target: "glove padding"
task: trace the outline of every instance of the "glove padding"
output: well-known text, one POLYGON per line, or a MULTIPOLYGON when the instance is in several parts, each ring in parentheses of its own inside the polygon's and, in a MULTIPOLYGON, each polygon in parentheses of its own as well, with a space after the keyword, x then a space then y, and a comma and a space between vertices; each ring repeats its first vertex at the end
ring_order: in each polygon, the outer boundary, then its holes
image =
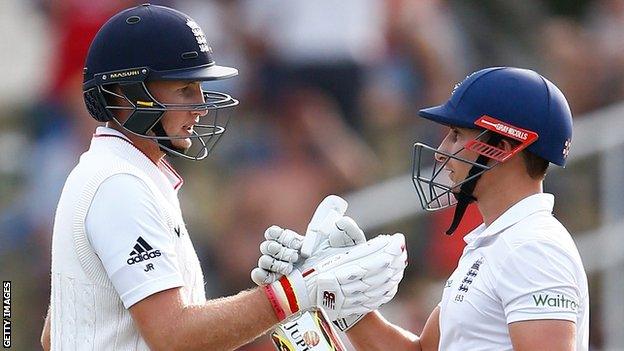
POLYGON ((293 270, 294 264, 299 258, 298 252, 301 247, 304 237, 290 230, 281 228, 277 226, 271 226, 264 233, 265 240, 260 245, 261 256, 258 261, 258 266, 251 271, 251 279, 258 285, 266 285, 278 280, 281 276, 289 274, 293 270))
POLYGON ((343 217, 348 207, 348 203, 340 197, 335 195, 329 195, 319 204, 308 225, 305 238, 301 248, 301 256, 305 259, 314 256, 319 247, 326 243, 333 247, 342 247, 355 245, 357 243, 366 241, 363 233, 355 224, 355 227, 362 233, 353 232, 346 235, 345 231, 336 226, 337 221, 343 217))
POLYGON ((258 262, 258 266, 251 271, 251 279, 258 285, 264 285, 272 283, 282 276, 290 273, 296 264, 302 270, 329 256, 347 251, 343 249, 333 250, 363 243, 366 239, 363 232, 351 218, 344 216, 348 205, 345 200, 335 195, 330 195, 319 204, 308 226, 305 237, 298 234, 293 231, 275 226, 268 227, 264 235, 266 240, 260 244, 261 257, 258 262))
POLYGON ((398 233, 391 236, 385 235, 380 235, 366 243, 353 247, 347 253, 326 259, 317 266, 307 271, 315 270, 305 278, 309 296, 314 296, 316 291, 316 306, 322 306, 331 320, 371 312, 392 299, 396 293, 407 263, 407 253, 405 249, 405 237, 398 233), (335 304, 331 299, 332 292, 336 297, 335 304), (313 274, 317 274, 315 287, 313 274))
POLYGON ((282 320, 292 314, 314 306, 323 308, 331 320, 367 313, 376 309, 393 298, 396 293, 406 265, 407 257, 404 234, 396 234, 391 236, 381 235, 365 243, 354 246, 347 252, 329 257, 304 270, 295 269, 292 273, 265 287, 266 292, 279 319, 282 320))

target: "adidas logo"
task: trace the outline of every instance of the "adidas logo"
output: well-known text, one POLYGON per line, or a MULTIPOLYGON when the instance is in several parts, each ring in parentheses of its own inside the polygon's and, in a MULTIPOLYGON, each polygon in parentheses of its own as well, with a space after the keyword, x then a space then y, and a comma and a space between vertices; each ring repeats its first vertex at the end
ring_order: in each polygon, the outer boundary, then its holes
POLYGON ((139 237, 131 252, 129 254, 131 257, 127 259, 127 264, 130 265, 151 259, 157 257, 161 256, 160 250, 154 250, 152 246, 147 243, 142 237, 139 237))

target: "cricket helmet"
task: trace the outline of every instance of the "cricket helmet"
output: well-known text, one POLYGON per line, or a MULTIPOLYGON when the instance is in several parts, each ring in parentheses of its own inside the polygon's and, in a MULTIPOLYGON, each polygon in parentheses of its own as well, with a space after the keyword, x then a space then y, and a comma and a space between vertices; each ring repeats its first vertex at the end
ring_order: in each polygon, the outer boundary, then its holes
POLYGON ((475 161, 462 159, 456 154, 447 154, 423 143, 415 143, 414 148, 413 180, 423 208, 427 210, 435 210, 455 205, 464 209, 456 209, 456 217, 449 231, 454 231, 467 205, 475 200, 472 194, 477 181, 483 173, 525 149, 530 152, 558 166, 565 166, 572 138, 572 116, 567 102, 562 92, 551 82, 539 74, 531 70, 509 67, 496 67, 483 69, 473 73, 455 87, 449 100, 441 105, 420 110, 419 116, 447 126, 476 129, 482 131, 477 138, 467 143, 463 148, 476 152, 479 156, 475 161), (444 178, 443 166, 451 159, 455 159, 472 165, 467 177, 462 181, 455 184, 444 178), (435 163, 430 174, 423 169, 423 152, 435 154, 443 154, 444 164, 435 163), (504 138, 515 140, 514 147, 506 152, 496 146, 504 138))
POLYGON ((223 110, 237 105, 238 101, 225 93, 213 91, 203 91, 203 102, 195 104, 169 104, 157 100, 150 92, 146 84, 152 81, 196 81, 203 82, 225 79, 237 75, 238 71, 234 68, 216 65, 212 55, 212 50, 202 30, 193 19, 183 13, 167 7, 145 4, 122 11, 110 18, 98 32, 92 42, 87 55, 84 71, 83 92, 85 103, 91 116, 101 122, 115 121, 130 133, 156 141, 161 149, 168 154, 194 160, 206 158, 224 132, 229 119, 223 110), (169 136, 163 129, 161 119, 165 112, 175 110, 208 111, 193 127, 192 136, 169 136), (170 140, 190 137, 194 146, 189 150, 176 148, 170 140), (124 123, 119 122, 114 114, 114 110, 130 110, 130 115, 124 123), (112 96, 126 101, 125 107, 110 103, 112 96))

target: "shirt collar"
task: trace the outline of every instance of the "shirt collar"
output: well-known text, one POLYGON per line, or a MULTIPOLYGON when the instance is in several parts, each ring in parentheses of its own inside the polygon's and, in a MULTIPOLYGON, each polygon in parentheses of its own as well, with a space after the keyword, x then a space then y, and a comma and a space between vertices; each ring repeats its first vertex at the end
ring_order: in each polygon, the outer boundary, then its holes
POLYGON ((183 179, 173 167, 163 158, 158 164, 156 164, 140 150, 136 148, 130 139, 118 130, 104 126, 98 126, 93 136, 93 141, 101 138, 108 139, 110 138, 119 140, 120 143, 126 146, 126 142, 130 145, 132 150, 126 150, 131 152, 133 156, 131 157, 135 160, 142 161, 139 163, 145 165, 144 170, 149 170, 148 172, 152 178, 158 181, 163 179, 160 177, 164 176, 167 182, 171 184, 176 193, 183 184, 183 179))
POLYGON ((495 235, 512 226, 527 217, 537 212, 544 211, 552 212, 554 205, 554 195, 546 193, 539 193, 527 197, 518 202, 506 211, 488 226, 483 223, 464 237, 464 241, 469 245, 479 239, 495 235))
POLYGON ((97 126, 95 134, 94 132, 94 137, 119 137, 131 143, 132 143, 124 134, 119 131, 115 129, 104 126, 97 126))

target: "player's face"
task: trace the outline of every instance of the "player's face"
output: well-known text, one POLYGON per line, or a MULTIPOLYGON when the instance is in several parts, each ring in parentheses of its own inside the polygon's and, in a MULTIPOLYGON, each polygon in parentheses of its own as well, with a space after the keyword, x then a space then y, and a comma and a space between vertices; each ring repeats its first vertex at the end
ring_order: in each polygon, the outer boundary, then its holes
MULTIPOLYGON (((149 83, 148 87, 150 91, 159 102, 166 104, 192 104, 205 103, 200 83, 199 82, 179 81, 157 81, 149 83)), ((168 110, 162 117, 161 122, 164 130, 169 137, 187 137, 192 135, 193 131, 193 125, 199 122, 199 118, 207 113, 207 110, 183 111, 176 111, 168 110)), ((192 142, 190 138, 171 139, 172 144, 178 148, 187 149, 191 146, 192 142)))
MULTIPOLYGON (((457 156, 470 161, 475 161, 479 157, 477 153, 467 150, 462 150, 466 143, 476 138, 479 133, 477 130, 455 127, 451 127, 447 133, 444 139, 438 148, 438 150, 451 154, 455 154, 457 156)), ((444 169, 449 172, 449 177, 454 185, 464 180, 472 166, 468 163, 457 160, 440 153, 436 153, 436 161, 442 163, 449 161, 444 165, 444 169)), ((458 189, 453 191, 459 191, 458 189)))

